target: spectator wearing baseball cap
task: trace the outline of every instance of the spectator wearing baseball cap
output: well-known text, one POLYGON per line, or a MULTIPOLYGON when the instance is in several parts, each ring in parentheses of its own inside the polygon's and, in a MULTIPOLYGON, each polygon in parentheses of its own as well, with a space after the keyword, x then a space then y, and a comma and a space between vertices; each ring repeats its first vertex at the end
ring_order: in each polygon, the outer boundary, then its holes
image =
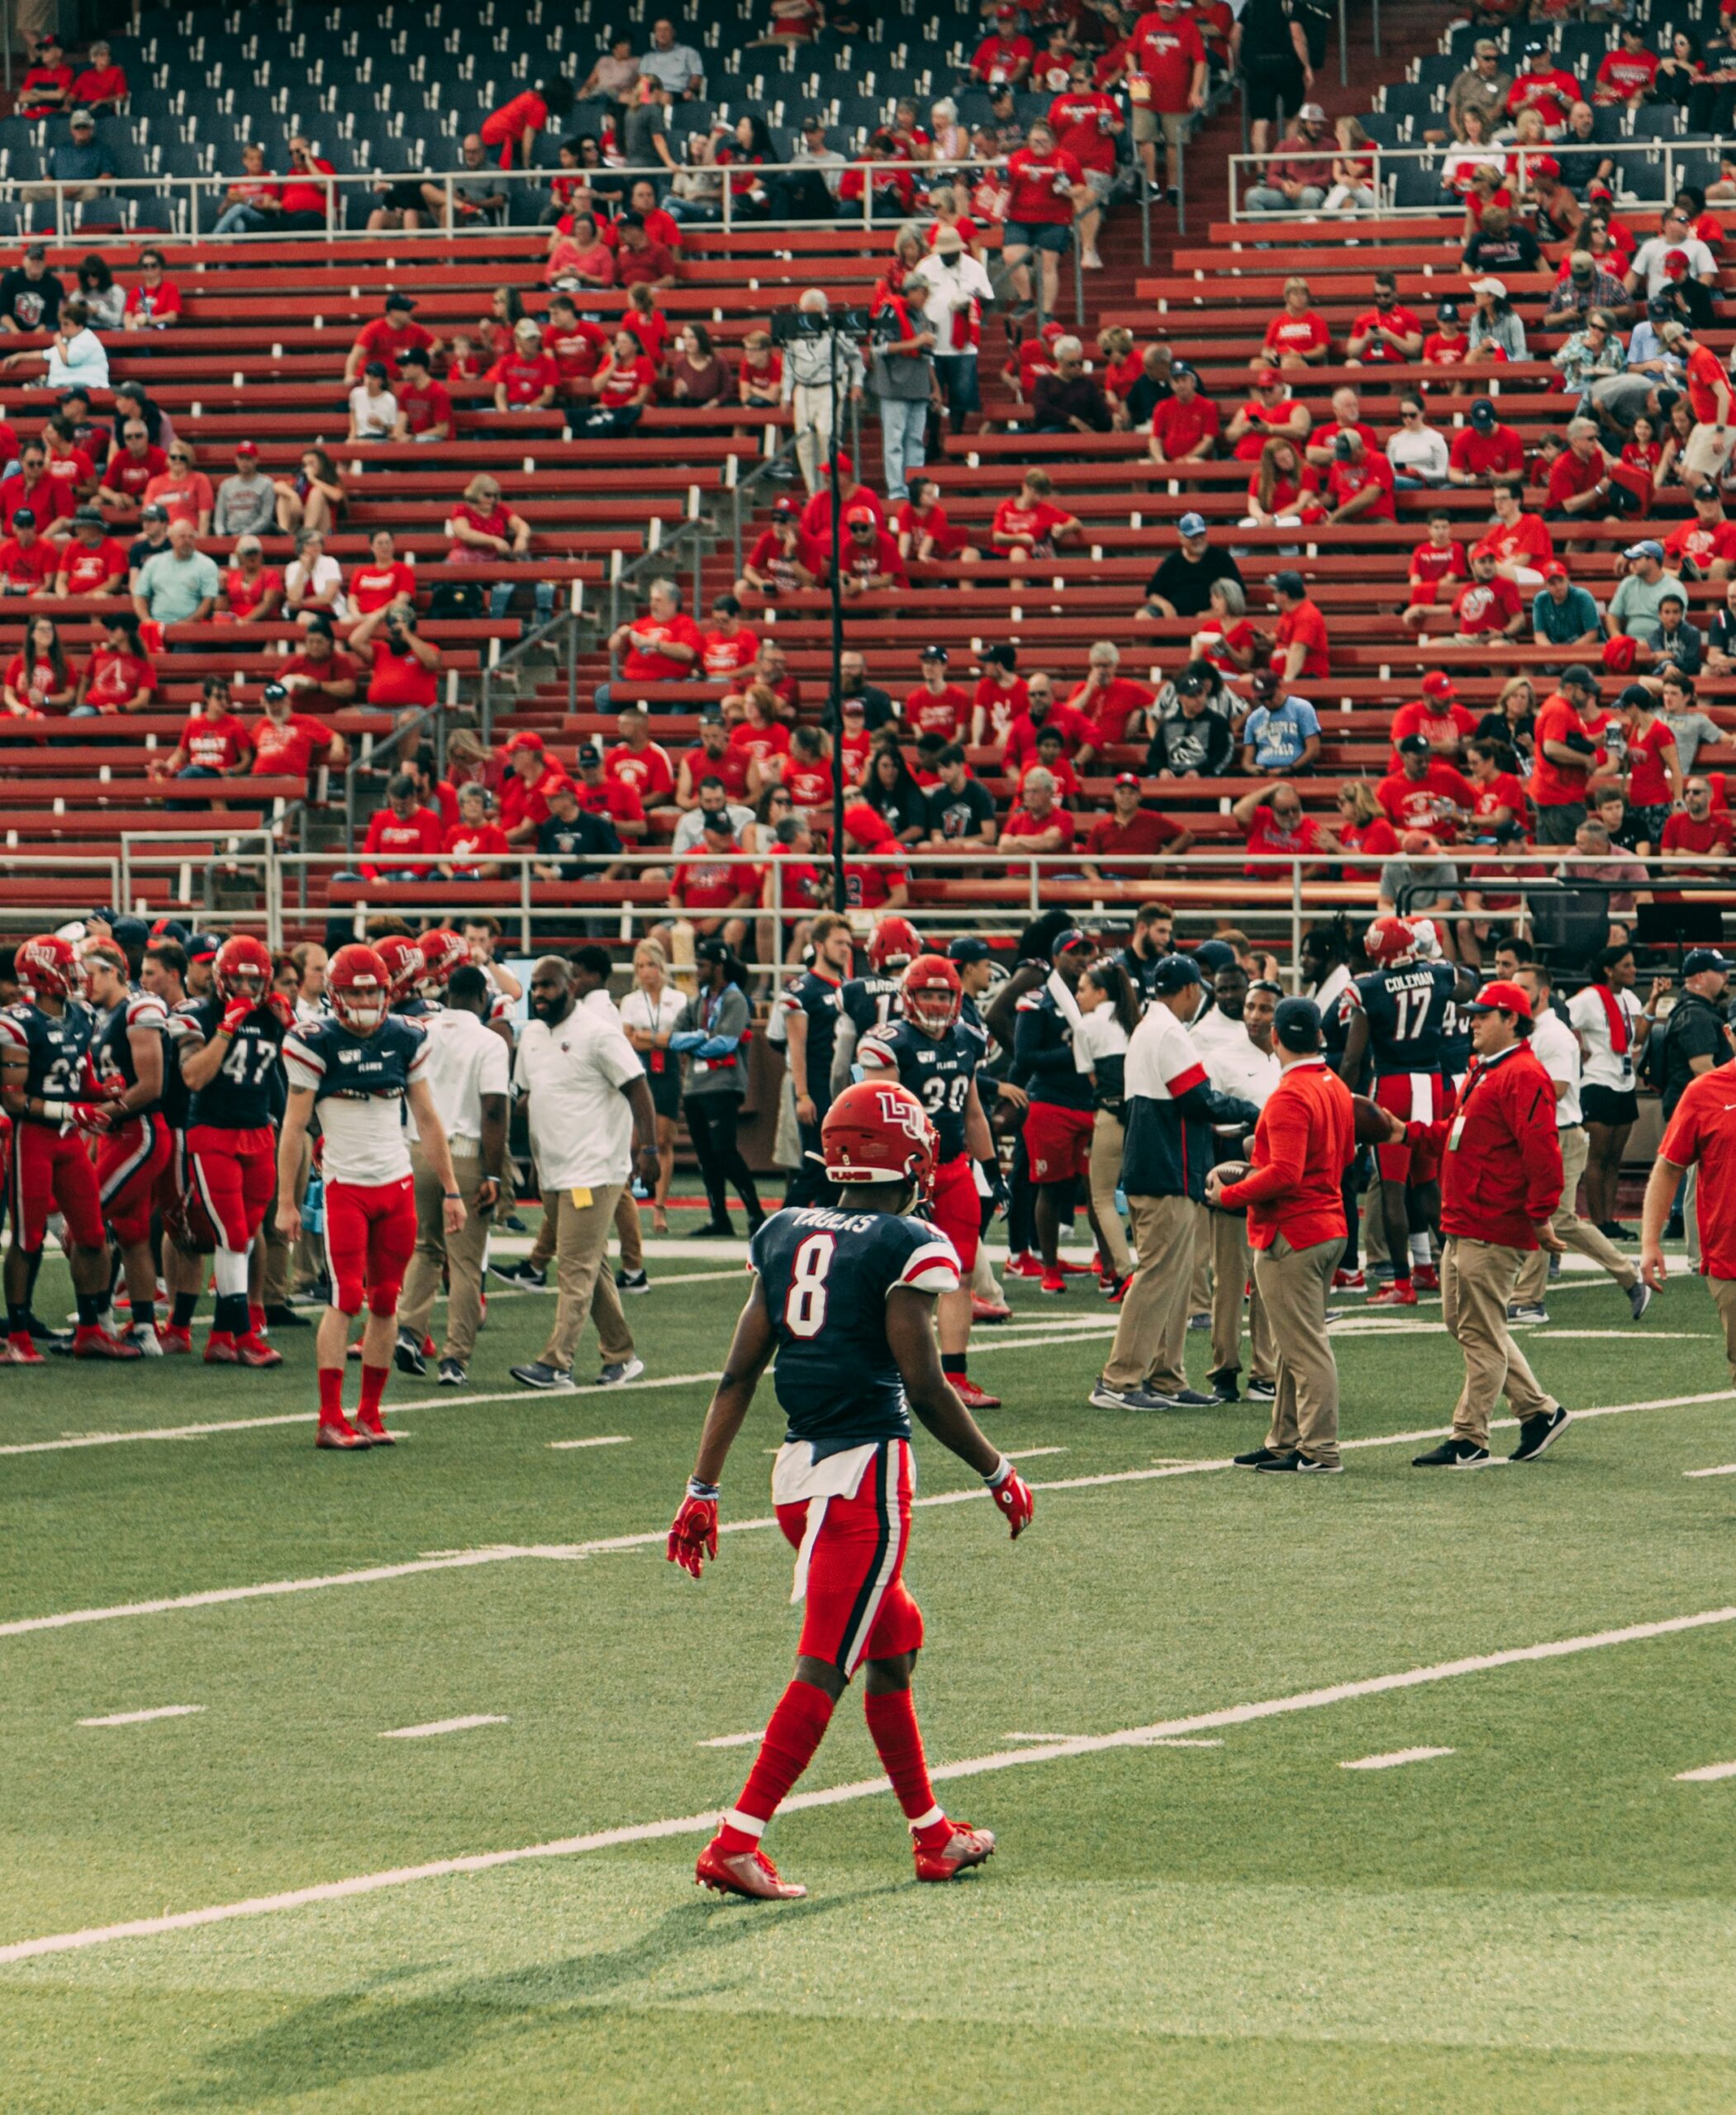
POLYGON ((1133 385, 1127 397, 1127 415, 1130 426, 1149 426, 1151 459, 1162 461, 1208 460, 1214 455, 1222 424, 1217 404, 1202 392, 1196 370, 1187 363, 1172 360, 1168 365, 1162 396, 1154 394, 1158 382, 1152 370, 1158 357, 1168 354, 1168 348, 1153 345, 1145 349, 1145 371, 1133 385))
POLYGON ((502 752, 507 771, 501 788, 498 822, 514 847, 534 845, 540 826, 548 818, 547 795, 551 787, 568 776, 561 764, 547 753, 542 736, 526 729, 510 736, 502 752))
POLYGON ((1686 607, 1686 597, 1680 576, 1666 571, 1664 546, 1657 539, 1646 538, 1628 547, 1622 554, 1626 570, 1609 605, 1608 617, 1612 649, 1624 639, 1634 642, 1630 649, 1613 658, 1606 649, 1606 665, 1621 668, 1645 664, 1651 658, 1661 630, 1659 611, 1666 596, 1676 595, 1686 607))
POLYGON ((99 508, 83 504, 73 512, 73 534, 61 546, 55 592, 59 600, 70 596, 114 596, 127 587, 128 568, 125 548, 107 535, 103 516, 99 508))
POLYGON ((1524 448, 1518 432, 1500 421, 1493 399, 1481 396, 1473 402, 1467 424, 1458 431, 1449 450, 1448 482, 1456 486, 1488 484, 1497 476, 1524 475, 1524 448))
POLYGON ((1491 37, 1477 39, 1468 65, 1451 82, 1447 99, 1447 116, 1453 138, 1460 143, 1467 140, 1467 113, 1474 109, 1483 120, 1482 140, 1489 140, 1505 116, 1507 95, 1512 86, 1512 76, 1502 67, 1501 47, 1491 37))
POLYGON ((1471 363, 1524 361, 1529 355, 1524 325, 1511 302, 1505 280, 1486 271, 1486 263, 1499 260, 1505 270, 1528 273, 1539 268, 1539 256, 1536 240, 1529 229, 1510 221, 1504 209, 1491 207, 1466 249, 1466 269, 1481 273, 1469 283, 1473 307, 1467 334, 1471 363), (1486 254, 1492 249, 1518 251, 1517 256, 1489 259, 1486 254), (1480 249, 1486 254, 1481 259, 1472 254, 1480 249))
POLYGON ((1211 587, 1216 581, 1229 579, 1245 591, 1245 585, 1233 554, 1212 549, 1206 518, 1195 511, 1184 514, 1177 525, 1177 544, 1156 567, 1146 583, 1144 601, 1135 615, 1143 619, 1170 620, 1201 616, 1210 611, 1211 587))
POLYGON ((344 378, 346 387, 353 385, 367 364, 377 360, 385 366, 388 381, 397 380, 400 362, 411 351, 435 356, 441 342, 434 334, 414 321, 415 299, 402 291, 392 291, 385 297, 383 314, 364 326, 347 355, 344 378))
POLYGON ((1286 379, 1274 366, 1256 368, 1252 377, 1253 394, 1232 416, 1224 435, 1236 460, 1257 463, 1269 438, 1289 439, 1300 451, 1307 440, 1311 419, 1306 406, 1291 395, 1286 379))
POLYGON ((212 516, 212 535, 226 540, 245 535, 259 536, 274 533, 276 526, 276 494, 273 482, 261 473, 258 443, 245 439, 236 444, 234 452, 235 472, 222 479, 217 487, 212 516))
POLYGON ((1300 40, 1301 25, 1275 16, 1269 30, 1276 40, 1273 49, 1263 49, 1258 40, 1268 26, 1263 16, 1257 23, 1244 26, 1240 57, 1248 102, 1251 148, 1255 154, 1265 154, 1277 103, 1297 109, 1292 127, 1263 169, 1260 179, 1244 194, 1244 205, 1253 212, 1312 211, 1322 205, 1333 179, 1330 128, 1322 106, 1293 94, 1303 86, 1302 63, 1291 40, 1300 40))
POLYGON ((1583 652, 1600 653, 1604 634, 1602 617, 1596 601, 1587 590, 1572 581, 1566 563, 1553 558, 1542 568, 1543 584, 1532 601, 1532 622, 1534 644, 1542 646, 1583 652))

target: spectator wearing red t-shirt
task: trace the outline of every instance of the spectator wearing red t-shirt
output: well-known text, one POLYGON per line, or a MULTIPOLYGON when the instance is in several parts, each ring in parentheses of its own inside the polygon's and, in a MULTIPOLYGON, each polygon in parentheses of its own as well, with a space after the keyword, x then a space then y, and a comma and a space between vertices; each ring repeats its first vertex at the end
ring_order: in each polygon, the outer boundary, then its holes
POLYGON ((456 430, 451 397, 444 383, 431 378, 429 354, 423 350, 407 350, 400 359, 400 373, 393 390, 399 410, 393 438, 420 444, 450 440, 456 430))
POLYGON ((270 620, 277 612, 284 596, 284 581, 281 570, 264 566, 261 539, 250 534, 237 539, 231 563, 222 576, 222 606, 236 624, 262 623, 270 620))
POLYGON ((1130 78, 1143 85, 1144 93, 1133 94, 1134 139, 1149 184, 1157 184, 1156 140, 1160 129, 1167 142, 1167 178, 1172 199, 1180 181, 1180 159, 1189 117, 1204 107, 1207 80, 1207 57, 1204 41, 1192 13, 1184 13, 1176 0, 1158 0, 1156 7, 1138 17, 1127 40, 1130 78))
POLYGON ((702 636, 701 669, 706 681, 730 683, 757 658, 759 645, 758 634, 741 620, 741 602, 731 593, 716 596, 711 608, 711 625, 702 636))
POLYGON ((840 588, 848 597, 908 586, 907 568, 894 539, 880 526, 873 511, 864 505, 848 506, 844 520, 849 536, 839 554, 840 588))
POLYGON ((326 228, 335 196, 334 188, 321 180, 335 173, 332 163, 314 154, 310 140, 297 135, 288 140, 287 172, 278 192, 281 208, 273 216, 272 225, 284 231, 315 232, 326 228))
POLYGON ((672 801, 675 792, 675 773, 665 749, 649 739, 648 719, 643 706, 633 706, 621 711, 616 724, 621 741, 606 752, 604 761, 606 777, 630 787, 647 808, 672 801))
POLYGON ((1130 770, 1116 775, 1111 788, 1111 812, 1096 818, 1082 847, 1086 856, 1082 871, 1087 879, 1143 877, 1155 872, 1154 863, 1160 856, 1177 857, 1190 849, 1195 841, 1192 834, 1166 815, 1141 806, 1139 777, 1130 770))
POLYGON ((581 430, 604 438, 631 433, 652 400, 657 379, 656 368, 634 331, 625 326, 615 333, 592 384, 593 409, 577 423, 581 430))
POLYGON ((1301 574, 1287 569, 1273 576, 1272 586, 1280 614, 1278 625, 1272 636, 1271 665, 1282 692, 1306 680, 1323 678, 1330 673, 1329 642, 1325 618, 1318 606, 1310 598, 1301 574))
POLYGON ((419 352, 433 356, 440 342, 435 335, 411 319, 416 303, 408 293, 394 291, 385 297, 383 315, 365 324, 347 355, 344 378, 346 387, 354 384, 366 364, 377 361, 386 368, 388 381, 396 383, 407 355, 419 352))
POLYGON ((678 259, 665 245, 653 240, 641 216, 629 212, 617 223, 620 240, 616 257, 616 274, 619 284, 628 292, 640 286, 656 290, 669 289, 681 283, 678 259))
POLYGON ((610 654, 620 656, 620 674, 612 683, 598 686, 595 696, 598 710, 608 710, 618 689, 630 692, 635 686, 688 681, 701 673, 704 640, 695 621, 681 608, 680 591, 672 581, 663 579, 651 583, 645 612, 620 625, 608 639, 610 654))
POLYGON ((414 569, 397 557, 392 532, 384 528, 374 530, 370 538, 370 558, 358 564, 350 573, 347 590, 350 607, 358 616, 369 616, 396 600, 412 601, 416 589, 414 569))
POLYGON ((1607 52, 1600 62, 1593 82, 1591 100, 1595 107, 1625 107, 1636 109, 1644 102, 1657 77, 1659 63, 1658 55, 1645 46, 1645 25, 1629 20, 1620 24, 1619 48, 1607 52))
POLYGON ((1150 456, 1158 461, 1207 460, 1214 454, 1222 422, 1217 405, 1200 392, 1196 372, 1182 362, 1171 367, 1171 395, 1158 402, 1153 411, 1150 424, 1150 456))
POLYGON ((1018 495, 999 503, 989 534, 993 555, 1016 561, 1035 556, 1051 556, 1058 544, 1082 539, 1082 528, 1077 516, 1052 501, 1053 482, 1048 473, 1039 468, 1025 471, 1018 495))
POLYGON ((1394 473, 1384 453, 1366 448, 1360 432, 1353 427, 1342 430, 1334 444, 1334 458, 1325 473, 1325 494, 1329 504, 1328 520, 1394 521, 1396 518, 1394 473))
POLYGON ((963 689, 948 680, 949 654, 944 646, 931 645, 924 649, 920 658, 923 683, 907 695, 902 706, 903 722, 912 735, 938 734, 948 744, 959 739, 968 725, 972 701, 963 689))
POLYGON ((1475 805, 1475 791, 1460 772, 1451 764, 1433 755, 1424 737, 1410 734, 1399 744, 1400 768, 1381 781, 1375 791, 1376 801, 1396 831, 1426 830, 1442 843, 1450 842, 1457 833, 1460 816, 1471 815, 1475 805))
POLYGON ((282 666, 279 680, 294 694, 297 704, 328 711, 353 703, 358 688, 358 665, 348 654, 337 650, 330 619, 321 615, 306 625, 302 651, 282 666))
POLYGON ((146 487, 169 468, 166 451, 150 443, 147 427, 139 420, 129 420, 122 431, 123 445, 112 453, 96 495, 97 504, 112 513, 131 515, 142 506, 146 487))
POLYGON ((744 803, 748 791, 749 758, 745 753, 731 746, 730 731, 718 707, 708 705, 701 714, 699 746, 685 753, 679 760, 674 803, 685 812, 698 806, 699 787, 705 778, 716 777, 723 786, 729 801, 744 803))
MULTIPOLYGON (((1728 858, 1736 828, 1728 810, 1714 810, 1710 782, 1702 777, 1690 776, 1684 783, 1683 811, 1672 814, 1663 826, 1658 849, 1667 857, 1677 863, 1689 857, 1728 858)), ((1691 878, 1713 878, 1716 871, 1676 864, 1670 869, 1673 876, 1691 878)))
POLYGON ((521 168, 530 168, 538 136, 548 125, 551 113, 563 115, 572 108, 574 98, 572 83, 557 75, 535 87, 526 88, 483 117, 478 131, 483 145, 500 148, 500 167, 510 170, 516 154, 521 168))
POLYGON ((497 412, 544 411, 553 405, 561 384, 557 362, 544 349, 541 325, 526 316, 515 324, 513 349, 496 360, 483 378, 493 384, 493 402, 497 412))
POLYGON ((1534 592, 1543 583, 1543 569, 1555 555, 1552 535, 1539 516, 1524 511, 1524 485, 1519 479, 1497 479, 1491 494, 1495 520, 1469 554, 1473 560, 1480 550, 1487 549, 1495 554, 1497 573, 1524 591, 1534 592))
POLYGON ((1457 688, 1450 674, 1437 669, 1426 675, 1421 685, 1422 698, 1401 707, 1392 718, 1390 731, 1394 749, 1391 763, 1395 769, 1401 761, 1398 746, 1407 736, 1422 735, 1433 755, 1457 764, 1466 744, 1479 724, 1477 716, 1458 701, 1457 688))
POLYGON ((1116 99, 1095 88, 1090 59, 1076 55, 1070 63, 1068 87, 1054 94, 1047 115, 1060 149, 1072 154, 1081 165, 1092 202, 1080 216, 1082 264, 1089 270, 1101 267, 1096 243, 1101 218, 1101 202, 1112 188, 1116 158, 1115 140, 1125 128, 1116 99))
MULTIPOLYGON (((1052 854, 1068 850, 1073 845, 1076 827, 1073 815, 1058 804, 1056 781, 1049 771, 1039 766, 1026 772, 1021 783, 1020 802, 1012 809, 999 834, 1001 847, 1025 854, 1052 854)), ((1017 876, 1028 871, 1019 863, 1009 867, 1008 872, 1017 876)))
POLYGON ((627 777, 607 775, 603 750, 595 741, 585 741, 578 748, 573 787, 580 808, 587 812, 606 817, 622 840, 643 839, 648 833, 645 805, 637 786, 627 777))
POLYGON ((1005 175, 1011 196, 1003 232, 1002 261, 1008 267, 1017 302, 1028 306, 1033 299, 1029 263, 1034 254, 1039 268, 1039 304, 1043 315, 1053 316, 1058 308, 1059 260, 1071 250, 1073 221, 1092 197, 1077 159, 1058 146, 1049 122, 1040 119, 1029 128, 1026 145, 1010 156, 1005 175))
POLYGON ((1097 752, 1111 745, 1144 739, 1144 717, 1154 703, 1156 692, 1149 687, 1123 678, 1120 673, 1121 654, 1112 641, 1095 642, 1088 652, 1087 678, 1067 697, 1064 706, 1087 724, 1089 749, 1097 752))
POLYGON ((1468 576, 1468 562, 1463 545, 1453 536, 1453 517, 1443 510, 1431 512, 1428 519, 1428 539, 1413 549, 1407 569, 1410 598, 1403 618, 1407 628, 1421 630, 1426 620, 1425 612, 1433 605, 1443 582, 1462 581, 1468 576))
POLYGON ((442 657, 440 649, 419 634, 414 608, 407 597, 400 596, 363 617, 350 633, 347 645, 352 654, 372 653, 372 671, 365 698, 369 705, 426 711, 438 701, 442 657))
POLYGON ((1406 364, 1415 359, 1423 349, 1424 333, 1421 321, 1412 311, 1397 303, 1396 274, 1385 268, 1373 274, 1374 307, 1353 318, 1344 344, 1347 363, 1355 364, 1406 364))
POLYGON ((448 827, 442 842, 440 872, 449 878, 472 881, 499 879, 506 871, 502 858, 511 850, 505 833, 489 815, 489 796, 484 785, 470 782, 458 791, 459 819, 448 827))
POLYGON ((546 796, 552 785, 568 777, 564 768, 547 753, 541 736, 527 729, 511 736, 504 749, 508 772, 501 786, 498 822, 514 847, 534 844, 538 830, 549 815, 546 796))
POLYGON ((1304 813, 1300 790, 1289 781, 1278 780, 1244 795, 1233 806, 1232 817, 1244 831, 1248 857, 1243 872, 1249 876, 1270 879, 1280 874, 1287 877, 1297 858, 1312 860, 1300 869, 1302 880, 1317 878, 1324 871, 1323 859, 1338 848, 1329 829, 1304 813))
POLYGON ((1287 383, 1275 367, 1262 367, 1253 374, 1253 395, 1233 414, 1224 435, 1236 459, 1257 463, 1268 440, 1276 437, 1290 440, 1300 452, 1309 435, 1312 419, 1306 406, 1291 395, 1287 383))
POLYGON ((1507 113, 1513 118, 1526 109, 1537 109, 1551 135, 1566 126, 1573 103, 1585 100, 1583 89, 1574 76, 1555 64, 1553 54, 1545 43, 1532 45, 1527 66, 1515 76, 1506 99, 1507 113))
POLYGON ((103 714, 137 713, 151 709, 158 685, 155 668, 141 647, 138 618, 127 610, 102 617, 103 643, 93 649, 79 684, 76 706, 103 714))
POLYGON ((52 595, 55 590, 59 561, 59 546, 40 534, 34 509, 26 506, 14 511, 11 519, 12 535, 0 547, 0 592, 14 597, 52 595))
POLYGON ((1268 325, 1263 340, 1267 357, 1282 370, 1297 370, 1324 364, 1330 349, 1330 334, 1322 318, 1311 308, 1311 294, 1306 278, 1293 274, 1283 283, 1283 310, 1268 325))
POLYGON ((1523 476, 1525 454, 1520 437, 1512 428, 1500 423, 1492 399, 1480 397, 1473 402, 1468 423, 1458 432, 1449 449, 1448 482, 1460 486, 1487 483, 1500 476, 1523 476))
POLYGON ((426 878, 444 845, 447 829, 437 811, 421 804, 414 777, 406 771, 395 775, 388 784, 388 806, 372 817, 364 842, 359 870, 363 879, 411 882, 426 878))
POLYGON ((1664 541, 1666 569, 1689 577, 1722 580, 1730 576, 1732 558, 1736 558, 1736 526, 1724 515, 1720 488, 1710 481, 1695 488, 1695 520, 1675 530, 1664 541))
POLYGON ((1471 578, 1458 592, 1452 606, 1455 636, 1460 642, 1474 644, 1497 639, 1518 637, 1524 624, 1524 606, 1519 591, 1512 581, 1498 575, 1495 551, 1481 545, 1470 554, 1471 578))
POLYGON ((969 70, 973 79, 985 87, 1021 88, 1035 59, 1034 49, 1030 39, 1015 31, 1020 12, 1015 7, 1002 7, 996 11, 997 28, 980 42, 972 57, 969 70))
POLYGON ((201 699, 184 725, 175 748, 159 766, 153 766, 154 774, 182 780, 226 777, 245 774, 251 768, 252 744, 247 726, 232 711, 230 684, 226 677, 214 677, 204 680, 201 699))
POLYGON ((73 516, 74 534, 61 545, 55 587, 57 598, 111 595, 121 592, 126 586, 128 570, 127 554, 123 546, 107 535, 102 511, 94 506, 79 506, 73 516))
POLYGON ((1001 759, 1002 769, 1017 777, 1037 760, 1038 741, 1044 729, 1052 726, 1060 730, 1066 753, 1082 765, 1092 758, 1091 726, 1073 709, 1056 701, 1050 677, 1039 671, 1028 678, 1026 709, 1014 717, 1004 737, 1001 759))
POLYGON ((1534 730, 1533 769, 1527 790, 1536 812, 1538 843, 1541 845, 1571 845, 1585 816, 1587 787, 1596 748, 1592 732, 1602 721, 1591 719, 1597 706, 1597 685, 1589 668, 1576 663, 1562 672, 1558 687, 1539 707, 1534 730))
POLYGON ((258 776, 292 776, 306 779, 316 764, 341 765, 347 753, 343 737, 319 720, 293 712, 289 692, 279 683, 265 684, 262 694, 262 715, 248 731, 254 753, 253 774, 258 776))

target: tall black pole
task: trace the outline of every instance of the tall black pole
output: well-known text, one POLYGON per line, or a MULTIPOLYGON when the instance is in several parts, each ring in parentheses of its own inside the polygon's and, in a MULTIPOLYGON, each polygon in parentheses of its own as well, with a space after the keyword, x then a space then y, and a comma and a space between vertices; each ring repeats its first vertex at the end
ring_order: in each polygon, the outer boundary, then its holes
POLYGON ((842 428, 837 331, 830 321, 829 388, 831 430, 828 470, 831 506, 830 585, 831 611, 831 693, 835 705, 838 749, 834 759, 833 834, 834 906, 841 915, 847 910, 847 885, 844 843, 844 790, 842 750, 842 693, 841 659, 844 649, 844 616, 841 582, 841 484, 839 467, 839 436, 842 428))

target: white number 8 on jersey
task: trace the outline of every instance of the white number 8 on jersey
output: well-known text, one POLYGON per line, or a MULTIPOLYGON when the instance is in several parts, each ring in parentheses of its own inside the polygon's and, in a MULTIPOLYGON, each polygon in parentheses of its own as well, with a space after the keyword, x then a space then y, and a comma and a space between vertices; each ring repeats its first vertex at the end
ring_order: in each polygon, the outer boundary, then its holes
POLYGON ((796 1250, 784 1311, 784 1324, 793 1336, 807 1340, 818 1335, 824 1325, 827 1303, 826 1280, 837 1246, 835 1235, 820 1232, 806 1238, 796 1250))

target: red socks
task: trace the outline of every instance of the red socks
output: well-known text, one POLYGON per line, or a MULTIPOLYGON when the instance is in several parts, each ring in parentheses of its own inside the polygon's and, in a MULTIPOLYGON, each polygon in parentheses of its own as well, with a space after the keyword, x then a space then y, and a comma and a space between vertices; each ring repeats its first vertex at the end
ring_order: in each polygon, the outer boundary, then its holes
POLYGON ((317 1369, 320 1403, 320 1419, 322 1423, 343 1422, 341 1394, 344 1375, 342 1367, 322 1367, 317 1369))
POLYGON ((863 1694, 865 1718, 878 1755, 919 1845, 927 1850, 947 1841, 951 1827, 935 1799, 911 1694, 909 1689, 863 1694))
POLYGON ((825 1735, 835 1706, 823 1690, 802 1680, 792 1680, 778 1702, 763 1737, 758 1756, 735 1808, 725 1816, 718 1842, 725 1856, 755 1850, 766 1824, 807 1767, 825 1735))
POLYGON ((249 1305, 249 1333, 256 1337, 263 1337, 266 1327, 264 1306, 249 1305))
POLYGON ((390 1367, 372 1366, 364 1362, 361 1367, 361 1380, 359 1417, 365 1420, 378 1421, 382 1400, 390 1367))

